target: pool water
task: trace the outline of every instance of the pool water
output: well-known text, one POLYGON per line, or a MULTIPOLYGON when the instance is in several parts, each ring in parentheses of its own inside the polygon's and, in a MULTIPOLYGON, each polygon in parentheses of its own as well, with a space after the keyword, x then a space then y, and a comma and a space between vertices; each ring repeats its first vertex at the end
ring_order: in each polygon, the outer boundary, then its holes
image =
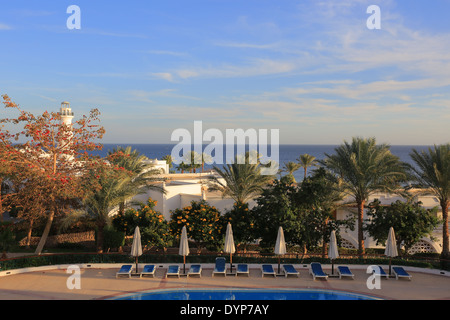
POLYGON ((204 289, 188 289, 178 290, 174 289, 172 290, 167 290, 151 291, 133 294, 128 294, 114 299, 117 300, 378 300, 378 298, 365 295, 338 291, 326 290, 320 290, 304 289, 300 290, 284 289, 216 289, 212 290, 204 289))

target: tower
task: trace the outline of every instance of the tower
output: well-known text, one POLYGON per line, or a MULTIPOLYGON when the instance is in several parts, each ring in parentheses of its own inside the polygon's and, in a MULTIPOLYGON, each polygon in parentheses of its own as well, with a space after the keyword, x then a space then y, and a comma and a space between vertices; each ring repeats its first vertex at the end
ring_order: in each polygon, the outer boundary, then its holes
POLYGON ((68 126, 71 126, 73 117, 74 117, 74 114, 71 109, 70 104, 70 103, 65 101, 61 103, 61 106, 59 114, 61 115, 61 122, 68 126))

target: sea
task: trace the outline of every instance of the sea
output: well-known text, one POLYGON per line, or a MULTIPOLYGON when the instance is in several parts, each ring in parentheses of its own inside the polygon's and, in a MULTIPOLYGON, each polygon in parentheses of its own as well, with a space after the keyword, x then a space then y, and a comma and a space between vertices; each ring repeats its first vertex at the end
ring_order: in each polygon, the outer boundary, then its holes
MULTIPOLYGON (((284 164, 290 161, 294 162, 298 162, 298 158, 303 154, 309 154, 313 156, 318 160, 324 159, 326 154, 330 155, 335 153, 335 149, 338 145, 302 145, 280 144, 278 154, 280 169, 282 169, 284 164)), ((176 144, 103 144, 102 150, 94 152, 94 154, 104 157, 108 154, 108 152, 119 146, 124 147, 130 146, 134 150, 136 150, 150 159, 160 159, 166 155, 170 155, 176 144)), ((391 145, 390 149, 393 154, 399 157, 401 161, 414 165, 410 155, 413 149, 420 151, 427 150, 431 146, 417 145, 391 145)), ((294 173, 294 176, 297 181, 303 180, 304 174, 304 170, 301 168, 294 173)), ((205 164, 204 170, 212 169, 213 166, 221 167, 221 164, 215 164, 209 165, 205 164)), ((267 154, 270 159, 271 153, 270 145, 267 148, 267 154)), ((224 145, 223 150, 224 159, 227 157, 226 152, 226 148, 224 145)), ((235 148, 234 154, 237 154, 237 146, 235 148)), ((202 150, 208 146, 204 145, 202 150)), ((248 151, 248 147, 244 150, 248 151)))

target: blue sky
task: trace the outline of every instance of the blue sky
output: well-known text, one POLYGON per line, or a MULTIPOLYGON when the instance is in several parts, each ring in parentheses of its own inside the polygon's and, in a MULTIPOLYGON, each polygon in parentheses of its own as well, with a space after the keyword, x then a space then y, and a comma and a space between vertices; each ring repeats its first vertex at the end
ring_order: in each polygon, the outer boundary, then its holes
POLYGON ((379 142, 394 144, 437 144, 450 142, 450 25, 448 21, 450 0, 367 1, 363 0, 315 1, 213 0, 205 1, 80 1, 30 1, 16 0, 2 3, 0 14, 0 69, 0 94, 7 94, 25 109, 38 113, 48 110, 58 110, 61 101, 69 101, 76 115, 87 114, 92 107, 101 110, 102 124, 106 130, 105 143, 169 143, 172 132, 179 127, 193 130, 194 120, 203 120, 204 131, 208 128, 280 129, 280 143, 305 144, 337 144, 354 136, 375 136, 379 142), (70 30, 66 27, 67 7, 74 4, 81 8, 81 30, 70 30), (370 30, 366 27, 367 7, 374 4, 381 8, 381 30, 370 30))

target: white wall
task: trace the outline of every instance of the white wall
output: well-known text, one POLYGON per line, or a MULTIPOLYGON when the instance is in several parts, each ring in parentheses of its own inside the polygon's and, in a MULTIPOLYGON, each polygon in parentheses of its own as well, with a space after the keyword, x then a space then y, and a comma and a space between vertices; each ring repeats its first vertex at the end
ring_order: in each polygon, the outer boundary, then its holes
MULTIPOLYGON (((442 250, 442 226, 439 226, 433 231, 432 236, 436 239, 433 241, 429 238, 423 238, 421 239, 431 244, 435 251, 440 253, 442 250)), ((383 193, 377 194, 370 197, 368 203, 369 203, 377 199, 382 203, 380 204, 389 205, 397 200, 404 201, 406 200, 397 195, 391 195, 383 193)), ((440 209, 439 202, 434 196, 420 196, 416 201, 421 201, 424 208, 429 209, 436 207, 438 207, 438 217, 443 217, 440 209)), ((356 223, 354 231, 341 229, 341 237, 353 244, 355 248, 358 248, 358 227, 356 223)), ((337 210, 336 216, 337 220, 344 220, 349 216, 354 215, 357 219, 357 206, 353 207, 342 207, 337 210)), ((384 248, 380 245, 377 245, 375 240, 373 240, 366 232, 364 233, 365 239, 365 248, 384 248)), ((367 209, 365 209, 363 217, 365 221, 368 217, 367 214, 367 209)), ((350 197, 344 200, 344 202, 351 202, 354 200, 350 197)))

